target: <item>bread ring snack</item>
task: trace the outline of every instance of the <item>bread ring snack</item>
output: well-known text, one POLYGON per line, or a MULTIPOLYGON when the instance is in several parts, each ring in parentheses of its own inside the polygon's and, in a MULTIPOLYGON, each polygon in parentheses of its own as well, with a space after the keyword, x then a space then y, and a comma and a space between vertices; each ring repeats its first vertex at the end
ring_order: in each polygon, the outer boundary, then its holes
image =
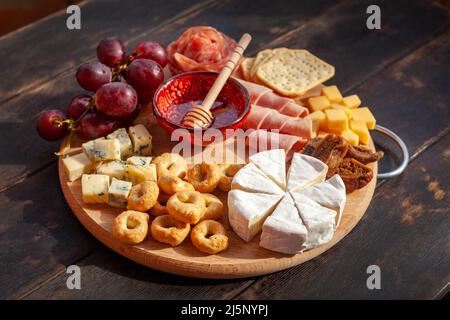
POLYGON ((155 204, 150 210, 151 215, 156 216, 154 217, 158 216, 167 215, 168 213, 166 206, 167 202, 170 197, 171 196, 165 193, 160 193, 158 197, 157 201, 155 204))
POLYGON ((183 157, 178 154, 174 153, 164 153, 156 158, 151 162, 156 165, 157 175, 158 177, 165 176, 171 176, 175 177, 184 178, 186 174, 187 170, 187 164, 183 157))
POLYGON ((235 174, 245 165, 243 164, 224 164, 223 167, 222 175, 220 179, 218 184, 218 188, 222 191, 227 192, 231 190, 231 183, 235 174))
POLYGON ((167 203, 167 209, 169 214, 176 219, 187 223, 194 224, 198 223, 204 215, 206 208, 205 201, 201 193, 194 191, 181 191, 183 192, 178 192, 171 196, 167 203))
POLYGON ((186 180, 194 186, 195 190, 204 193, 209 193, 213 191, 217 186, 219 182, 221 176, 221 172, 220 167, 216 164, 209 164, 204 163, 200 164, 197 164, 192 167, 188 169, 186 176, 186 180))
POLYGON ((136 211, 129 210, 123 212, 117 216, 114 220, 113 225, 113 236, 120 241, 129 244, 137 244, 141 242, 146 238, 148 231, 148 227, 149 215, 145 213, 136 211))
POLYGON ((224 251, 228 246, 228 237, 225 229, 222 224, 216 221, 212 220, 204 220, 196 225, 191 232, 191 240, 193 244, 196 248, 202 252, 210 254, 215 254, 219 252, 224 251))
POLYGON ((159 193, 159 188, 157 183, 153 181, 145 181, 136 185, 131 188, 130 194, 127 200, 127 209, 145 212, 152 208, 156 203, 159 193))
POLYGON ((219 198, 212 194, 210 194, 204 193, 206 194, 202 194, 202 195, 205 200, 206 210, 202 218, 202 220, 216 220, 222 216, 223 215, 224 207, 222 202, 219 198))
POLYGON ((190 229, 190 224, 176 220, 172 216, 168 215, 162 215, 164 216, 159 216, 154 219, 151 225, 151 234, 153 238, 160 242, 169 244, 172 246, 176 246, 182 243, 189 233, 190 229))
POLYGON ((165 175, 158 177, 158 185, 162 191, 166 193, 167 194, 172 195, 177 192, 188 190, 194 191, 195 190, 193 186, 189 183, 183 180, 176 176, 165 175))

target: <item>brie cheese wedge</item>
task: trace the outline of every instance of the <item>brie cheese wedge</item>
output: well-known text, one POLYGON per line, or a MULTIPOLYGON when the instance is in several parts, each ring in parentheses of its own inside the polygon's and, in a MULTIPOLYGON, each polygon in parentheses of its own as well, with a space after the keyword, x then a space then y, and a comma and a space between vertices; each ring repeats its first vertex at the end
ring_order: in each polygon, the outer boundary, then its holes
POLYGON ((292 192, 291 194, 294 200, 297 209, 308 231, 307 240, 304 245, 306 249, 314 248, 330 241, 334 235, 335 225, 335 220, 336 212, 320 205, 299 192, 292 192))
POLYGON ((263 224, 268 215, 270 215, 282 197, 284 195, 276 195, 246 192, 241 190, 231 190, 228 195, 228 216, 230 224, 233 229, 239 237, 248 242, 258 233, 260 232, 263 224))
POLYGON ((336 229, 339 225, 346 202, 346 192, 345 185, 341 177, 337 174, 332 177, 324 182, 314 185, 305 189, 302 189, 296 192, 302 194, 321 205, 328 208, 336 211, 336 229))
POLYGON ((288 254, 295 254, 304 250, 307 239, 308 232, 290 195, 286 194, 273 212, 266 220, 263 225, 260 241, 260 246, 273 251, 288 254))
POLYGON ((252 163, 249 163, 237 172, 232 181, 231 188, 249 192, 263 193, 270 194, 284 194, 285 192, 259 169, 252 163))
POLYGON ((328 170, 328 166, 324 163, 316 158, 298 153, 295 153, 292 160, 291 166, 288 172, 287 190, 294 191, 301 188, 305 188, 324 181, 328 170))
POLYGON ((253 155, 249 158, 249 161, 254 164, 270 178, 280 187, 285 191, 286 185, 286 168, 285 164, 286 162, 285 149, 275 149, 257 153, 253 155))

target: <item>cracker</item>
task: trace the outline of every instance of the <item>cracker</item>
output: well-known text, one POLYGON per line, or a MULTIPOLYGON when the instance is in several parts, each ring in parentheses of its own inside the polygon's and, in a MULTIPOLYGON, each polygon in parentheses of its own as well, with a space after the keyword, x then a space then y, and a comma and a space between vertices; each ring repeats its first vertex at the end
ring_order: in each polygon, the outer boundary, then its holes
POLYGON ((255 58, 244 58, 241 63, 240 65, 240 69, 244 80, 245 80, 249 81, 250 77, 250 72, 255 60, 255 58))
POLYGON ((334 76, 334 67, 316 57, 306 50, 285 50, 268 60, 257 68, 256 77, 261 82, 268 86, 278 93, 285 96, 294 97, 301 95, 310 89, 320 84, 334 76))
POLYGON ((266 58, 271 56, 272 54, 272 49, 266 49, 259 52, 258 53, 255 58, 254 62, 250 71, 249 77, 249 81, 251 81, 255 75, 257 70, 257 68, 261 61, 262 61, 266 58))
POLYGON ((282 47, 280 48, 272 49, 268 49, 261 51, 261 55, 258 54, 256 57, 255 63, 253 64, 250 76, 250 80, 254 82, 259 84, 263 84, 256 76, 257 71, 259 67, 269 61, 273 58, 282 53, 289 50, 289 49, 282 47))

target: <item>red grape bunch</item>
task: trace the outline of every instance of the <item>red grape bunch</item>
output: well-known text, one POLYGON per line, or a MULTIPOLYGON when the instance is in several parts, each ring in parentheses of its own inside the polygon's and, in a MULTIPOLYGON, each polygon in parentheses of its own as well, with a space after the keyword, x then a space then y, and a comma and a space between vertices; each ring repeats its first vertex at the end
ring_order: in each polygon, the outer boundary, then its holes
POLYGON ((97 54, 98 62, 88 62, 79 66, 76 73, 76 80, 81 87, 91 94, 81 94, 72 98, 67 107, 66 114, 57 109, 52 109, 42 112, 37 122, 37 132, 44 139, 50 141, 60 140, 70 133, 70 137, 75 132, 83 139, 93 139, 107 135, 120 127, 129 125, 137 115, 139 107, 147 105, 153 97, 154 93, 164 80, 163 69, 168 61, 166 49, 159 43, 152 41, 145 41, 138 43, 133 53, 127 56, 125 47, 120 39, 112 37, 101 40, 97 47, 97 54))

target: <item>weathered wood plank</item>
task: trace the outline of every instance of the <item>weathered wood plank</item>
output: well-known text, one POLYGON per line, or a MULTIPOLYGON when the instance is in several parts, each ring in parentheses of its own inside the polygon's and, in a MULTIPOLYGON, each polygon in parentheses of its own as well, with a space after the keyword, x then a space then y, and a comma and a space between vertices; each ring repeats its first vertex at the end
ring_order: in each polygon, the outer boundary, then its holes
POLYGON ((46 279, 65 268, 65 266, 71 263, 93 249, 98 244, 73 216, 63 197, 58 182, 58 175, 56 165, 53 165, 27 179, 26 183, 20 184, 0 194, 0 299, 20 297, 24 293, 38 285, 43 281, 42 276, 46 275, 46 279))
POLYGON ((81 290, 68 290, 66 286, 67 274, 63 273, 41 288, 32 293, 24 299, 151 299, 230 299, 254 281, 250 279, 242 280, 213 280, 189 278, 171 275, 146 268, 118 255, 109 249, 102 246, 92 255, 76 264, 81 268, 81 290))
MULTIPOLYGON (((0 182, 0 190, 14 183, 52 160, 52 153, 58 149, 57 144, 44 142, 35 134, 35 121, 39 112, 45 108, 55 108, 64 109, 72 97, 83 92, 76 82, 74 75, 75 71, 71 69, 70 73, 66 72, 38 87, 26 91, 18 96, 0 104, 0 130, 5 133, 7 141, 12 143, 0 154, 0 168, 3 178, 0 182)), ((214 6, 202 11, 196 11, 188 16, 176 20, 169 24, 145 34, 145 38, 150 37, 158 40, 164 43, 168 43, 177 37, 188 26, 195 25, 200 21, 204 24, 217 26, 235 38, 245 31, 251 32, 259 37, 255 44, 259 42, 265 43, 271 41, 285 32, 283 26, 289 25, 289 21, 295 25, 316 15, 329 6, 328 2, 322 1, 318 2, 313 6, 303 3, 286 2, 286 6, 274 6, 270 0, 260 1, 256 11, 252 9, 252 3, 245 1, 236 1, 233 5, 227 1, 216 2, 214 6), (265 18, 265 27, 262 32, 258 19, 264 19, 264 12, 279 15, 279 19, 265 18), (249 18, 244 18, 246 12, 253 12, 249 18), (265 32, 266 28, 271 28, 272 32, 265 32)), ((104 35, 100 35, 95 41, 96 44, 104 35)), ((95 55, 95 50, 91 49, 91 54, 95 55)))
POLYGON ((450 33, 446 33, 357 88, 358 93, 370 102, 380 122, 398 132, 406 141, 412 153, 417 153, 416 159, 402 176, 386 183, 377 190, 371 206, 356 229, 334 248, 316 259, 296 268, 260 279, 239 298, 320 298, 432 298, 449 280, 450 261, 448 253, 450 221, 448 217, 449 209, 449 173, 447 169, 450 161, 449 146, 450 137, 448 133, 450 92, 446 89, 450 73, 446 67, 450 61, 450 33), (371 264, 379 265, 382 271, 383 291, 369 291, 364 284, 367 278, 366 269, 371 264), (423 145, 428 143, 426 137, 437 135, 442 131, 443 138, 419 157, 423 145))
POLYGON ((194 4, 188 1, 178 0, 171 1, 157 0, 153 1, 133 0, 125 2, 114 0, 102 0, 98 1, 88 1, 80 3, 81 11, 81 30, 68 30, 66 26, 67 15, 64 10, 24 28, 0 38, 0 76, 3 80, 0 89, 0 101, 4 101, 29 89, 34 88, 62 73, 72 70, 86 60, 94 58, 96 46, 101 39, 108 36, 117 36, 127 41, 171 22, 175 19, 182 18, 210 6, 211 0, 198 2, 194 4))

